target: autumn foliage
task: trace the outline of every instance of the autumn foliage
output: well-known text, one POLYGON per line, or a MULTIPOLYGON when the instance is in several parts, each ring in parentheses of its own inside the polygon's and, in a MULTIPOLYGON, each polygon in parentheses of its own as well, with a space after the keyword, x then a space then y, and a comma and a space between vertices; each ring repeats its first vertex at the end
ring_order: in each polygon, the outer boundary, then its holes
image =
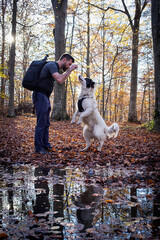
MULTIPOLYGON (((155 166, 159 164, 160 154, 160 136, 156 133, 152 132, 148 132, 145 128, 138 124, 120 123, 120 133, 116 139, 107 139, 102 149, 102 152, 98 152, 97 149, 98 144, 95 141, 89 151, 83 152, 79 151, 84 148, 85 144, 82 133, 82 125, 72 124, 68 121, 63 121, 59 122, 51 121, 50 132, 50 141, 53 147, 53 151, 49 154, 43 156, 34 152, 34 130, 36 123, 36 117, 34 116, 22 116, 12 119, 4 117, 0 117, 0 161, 5 164, 14 163, 21 163, 41 165, 49 165, 51 166, 55 164, 84 166, 93 167, 97 164, 100 165, 117 165, 131 166, 135 164, 150 164, 155 166)), ((107 122, 108 127, 111 123, 107 122)))

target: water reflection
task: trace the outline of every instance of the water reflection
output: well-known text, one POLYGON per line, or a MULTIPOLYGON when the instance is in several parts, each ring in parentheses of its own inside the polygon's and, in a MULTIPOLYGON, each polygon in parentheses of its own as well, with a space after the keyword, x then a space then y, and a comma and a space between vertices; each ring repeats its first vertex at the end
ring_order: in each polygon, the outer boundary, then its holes
POLYGON ((48 195, 49 195, 49 191, 48 182, 44 179, 38 178, 40 177, 47 176, 49 171, 49 168, 35 168, 35 177, 37 177, 37 180, 35 182, 35 186, 36 198, 35 202, 33 206, 33 210, 34 214, 39 214, 39 217, 41 213, 43 213, 48 212, 50 209, 50 205, 48 195))
POLYGON ((160 198, 159 185, 152 180, 147 184, 147 177, 142 169, 135 170, 119 169, 108 167, 103 168, 98 166, 94 170, 88 169, 79 169, 72 167, 63 169, 20 165, 15 165, 8 168, 0 167, 0 233, 5 232, 10 240, 31 239, 126 239, 158 239, 159 235, 160 221, 160 198), (143 179, 133 182, 131 176, 138 176, 139 172, 143 173, 143 179))

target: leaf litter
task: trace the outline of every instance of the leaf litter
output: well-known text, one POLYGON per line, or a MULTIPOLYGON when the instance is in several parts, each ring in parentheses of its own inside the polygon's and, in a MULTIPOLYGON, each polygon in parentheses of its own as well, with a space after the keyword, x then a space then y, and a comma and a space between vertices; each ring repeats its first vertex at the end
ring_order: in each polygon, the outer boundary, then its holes
POLYGON ((34 129, 36 122, 36 118, 32 116, 22 116, 14 119, 4 118, 0 118, 0 147, 0 173, 1 177, 0 181, 3 206, 0 211, 0 215, 4 217, 0 228, 0 239, 6 238, 11 239, 106 239, 159 239, 159 215, 160 211, 159 198, 159 171, 160 149, 160 136, 156 133, 147 131, 139 125, 135 124, 128 124, 126 128, 126 123, 120 124, 120 133, 117 139, 110 139, 105 142, 102 152, 96 151, 97 143, 94 143, 90 150, 86 152, 80 152, 80 149, 84 148, 85 144, 82 134, 82 126, 71 125, 69 121, 63 122, 57 122, 51 121, 50 134, 50 139, 53 149, 50 155, 43 156, 34 153, 34 129), (13 203, 12 199, 5 205, 6 201, 4 196, 8 196, 12 193, 17 203, 13 203))

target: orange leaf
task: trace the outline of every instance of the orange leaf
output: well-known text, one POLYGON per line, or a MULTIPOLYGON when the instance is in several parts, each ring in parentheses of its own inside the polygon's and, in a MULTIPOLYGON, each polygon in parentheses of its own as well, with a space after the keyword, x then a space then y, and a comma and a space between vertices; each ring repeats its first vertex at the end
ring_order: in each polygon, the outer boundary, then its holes
POLYGON ((114 201, 109 199, 104 201, 106 201, 106 202, 110 203, 114 203, 114 201))
POLYGON ((155 183, 152 179, 148 179, 147 182, 149 184, 155 184, 155 183))
POLYGON ((5 239, 3 238, 8 238, 8 237, 7 233, 3 232, 0 233, 0 238, 3 239, 1 238, 5 239))

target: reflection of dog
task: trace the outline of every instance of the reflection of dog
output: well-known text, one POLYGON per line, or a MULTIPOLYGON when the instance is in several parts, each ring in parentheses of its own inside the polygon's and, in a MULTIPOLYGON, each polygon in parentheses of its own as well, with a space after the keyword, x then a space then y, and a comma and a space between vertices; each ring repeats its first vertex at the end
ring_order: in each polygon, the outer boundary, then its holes
POLYGON ((78 207, 77 212, 77 216, 79 223, 81 223, 85 225, 87 227, 91 227, 94 217, 94 213, 96 209, 99 204, 103 194, 103 190, 102 187, 98 186, 88 185, 90 186, 86 186, 86 191, 81 194, 76 198, 72 196, 72 200, 77 207, 78 207))
POLYGON ((111 126, 107 127, 104 120, 102 118, 96 107, 96 103, 94 99, 94 84, 95 84, 92 80, 88 78, 84 78, 81 76, 79 76, 79 80, 81 84, 81 91, 78 102, 78 109, 74 114, 71 123, 77 122, 76 121, 76 116, 80 115, 79 116, 79 119, 77 123, 79 124, 83 122, 84 123, 83 134, 84 138, 86 142, 86 147, 82 150, 87 150, 91 145, 91 139, 95 139, 98 140, 100 144, 97 151, 101 151, 103 145, 106 138, 117 137, 119 130, 119 126, 117 123, 113 123, 111 126))

